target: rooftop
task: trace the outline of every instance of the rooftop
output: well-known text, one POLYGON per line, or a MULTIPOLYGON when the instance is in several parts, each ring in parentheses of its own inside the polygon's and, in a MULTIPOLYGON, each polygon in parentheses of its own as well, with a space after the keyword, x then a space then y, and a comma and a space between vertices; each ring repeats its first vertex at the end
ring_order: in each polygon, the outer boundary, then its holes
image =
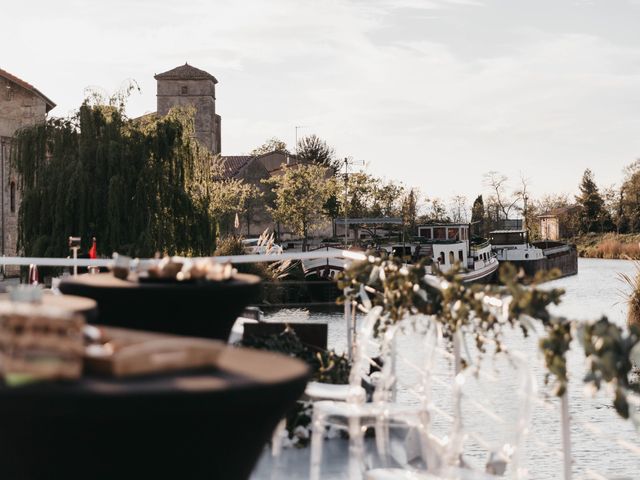
POLYGON ((16 84, 21 87, 34 94, 38 96, 44 100, 46 104, 46 111, 48 112, 57 105, 47 97, 32 85, 27 82, 4 70, 0 68, 0 77, 4 78, 9 81, 16 84))
POLYGON ((238 155, 234 156, 223 156, 221 157, 224 169, 223 174, 225 178, 232 178, 236 176, 244 166, 248 164, 253 157, 249 155, 238 155))
POLYGON ((217 84, 218 82, 214 76, 205 71, 192 66, 187 63, 185 64, 154 76, 155 80, 210 80, 217 84))

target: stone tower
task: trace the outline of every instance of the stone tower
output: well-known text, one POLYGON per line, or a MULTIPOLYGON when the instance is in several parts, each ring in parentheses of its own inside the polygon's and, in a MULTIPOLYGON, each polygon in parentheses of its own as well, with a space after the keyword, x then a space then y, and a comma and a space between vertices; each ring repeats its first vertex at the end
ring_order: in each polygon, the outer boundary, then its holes
POLYGON ((196 138, 214 154, 219 154, 221 150, 221 117, 216 114, 215 103, 215 86, 218 82, 214 76, 205 71, 196 68, 186 63, 185 64, 163 73, 155 75, 157 82, 157 114, 164 117, 173 106, 193 106, 196 111, 195 122, 196 138))

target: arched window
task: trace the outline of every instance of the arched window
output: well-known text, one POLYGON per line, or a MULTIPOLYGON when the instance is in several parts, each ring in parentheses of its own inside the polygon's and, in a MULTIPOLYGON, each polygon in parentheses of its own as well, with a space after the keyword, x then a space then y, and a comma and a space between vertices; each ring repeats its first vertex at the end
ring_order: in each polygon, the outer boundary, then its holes
POLYGON ((439 256, 438 261, 440 264, 444 264, 445 262, 445 253, 443 252, 441 252, 439 256))
POLYGON ((458 258, 459 262, 463 263, 462 262, 464 261, 463 252, 464 251, 460 250, 458 252, 458 258))
POLYGON ((455 256, 453 251, 450 251, 449 254, 449 262, 452 266, 455 262, 455 256))
POLYGON ((15 182, 12 181, 10 184, 10 211, 11 213, 15 213, 16 207, 16 186, 15 182))

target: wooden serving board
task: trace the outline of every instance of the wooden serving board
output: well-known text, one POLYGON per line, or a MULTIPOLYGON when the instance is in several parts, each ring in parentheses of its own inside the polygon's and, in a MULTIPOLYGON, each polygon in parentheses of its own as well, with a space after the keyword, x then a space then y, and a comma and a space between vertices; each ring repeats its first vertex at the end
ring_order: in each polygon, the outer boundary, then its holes
POLYGON ((118 328, 108 327, 99 327, 112 350, 111 352, 97 352, 87 349, 84 359, 85 372, 115 377, 134 376, 211 366, 215 366, 218 356, 225 346, 222 341, 178 336, 118 328))

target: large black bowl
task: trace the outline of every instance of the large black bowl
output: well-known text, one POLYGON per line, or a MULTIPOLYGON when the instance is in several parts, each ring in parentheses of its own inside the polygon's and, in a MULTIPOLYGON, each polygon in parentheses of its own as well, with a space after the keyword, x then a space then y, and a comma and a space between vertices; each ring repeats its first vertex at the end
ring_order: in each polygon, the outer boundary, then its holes
POLYGON ((141 283, 132 278, 128 280, 117 279, 113 275, 106 273, 93 275, 89 274, 70 277, 62 281, 59 288, 64 293, 92 298, 98 302, 98 314, 94 323, 142 330, 227 340, 234 321, 246 306, 258 298, 260 287, 260 278, 253 275, 237 274, 228 281, 214 282, 182 283, 177 282, 161 283, 141 283))

